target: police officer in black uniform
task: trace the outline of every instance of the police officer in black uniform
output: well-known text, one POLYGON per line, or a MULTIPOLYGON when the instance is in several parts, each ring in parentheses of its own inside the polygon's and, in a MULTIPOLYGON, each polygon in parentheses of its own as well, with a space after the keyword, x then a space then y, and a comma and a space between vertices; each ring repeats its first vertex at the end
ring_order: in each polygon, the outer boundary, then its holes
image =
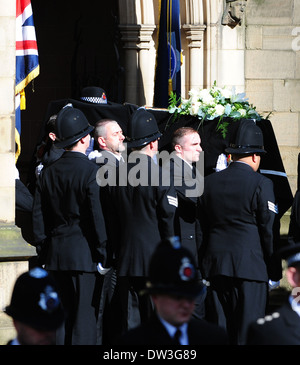
POLYGON ((148 318, 152 310, 152 306, 148 297, 139 295, 140 290, 144 288, 148 273, 150 258, 162 238, 166 238, 174 235, 173 221, 177 205, 177 197, 173 186, 162 186, 162 168, 154 162, 154 158, 158 151, 158 140, 161 134, 154 116, 144 109, 140 108, 134 112, 128 126, 128 132, 127 136, 128 146, 132 151, 129 155, 127 163, 119 165, 117 180, 119 185, 111 187, 111 199, 116 216, 114 222, 118 235, 115 247, 116 266, 118 278, 113 301, 115 303, 111 322, 115 324, 113 332, 116 336, 130 328, 134 327, 144 320, 148 318))
POLYGON ((6 307, 4 312, 8 315, 12 317, 14 326, 16 330, 16 336, 13 340, 9 341, 8 345, 55 345, 56 341, 56 330, 63 325, 64 319, 64 312, 58 292, 56 283, 51 275, 46 271, 38 266, 22 274, 16 280, 13 290, 10 304, 6 307))
POLYGON ((67 313, 67 318, 63 331, 58 333, 58 344, 96 344, 96 325, 100 295, 100 291, 97 287, 99 276, 97 269, 97 264, 106 265, 106 230, 100 200, 100 188, 96 181, 97 165, 88 159, 85 153, 90 141, 90 133, 93 129, 82 112, 78 109, 67 106, 58 113, 56 124, 56 134, 59 139, 54 142, 57 146, 66 150, 61 158, 42 170, 41 176, 38 180, 33 209, 33 226, 36 246, 40 247, 45 257, 45 268, 52 272, 60 288, 62 301, 67 313))
POLYGON ((192 314, 194 311, 196 298, 203 295, 204 286, 198 276, 194 257, 188 249, 182 247, 178 237, 170 237, 170 239, 162 241, 158 246, 151 259, 149 270, 149 280, 144 291, 150 294, 155 306, 155 310, 150 319, 136 328, 125 333, 119 341, 120 344, 133 345, 155 346, 202 345, 223 345, 228 343, 227 335, 225 330, 202 319, 197 320, 192 318, 192 314))
POLYGON ((249 326, 248 332, 247 343, 249 345, 300 345, 300 299, 299 295, 300 279, 300 244, 299 242, 293 245, 290 245, 278 251, 277 255, 286 260, 287 266, 285 273, 288 282, 291 286, 292 290, 281 307, 276 311, 264 317, 260 318, 249 326))
POLYGON ((251 120, 241 120, 234 142, 225 150, 232 155, 233 162, 226 169, 207 176, 204 183, 204 192, 200 199, 201 203, 199 211, 203 234, 203 241, 201 249, 203 277, 211 282, 207 293, 211 303, 206 307, 208 319, 227 329, 232 344, 245 344, 247 327, 252 321, 265 314, 268 290, 269 270, 269 265, 273 250, 273 223, 277 210, 274 194, 272 181, 264 176, 257 172, 262 154, 266 152, 263 145, 263 136, 259 127, 251 120))

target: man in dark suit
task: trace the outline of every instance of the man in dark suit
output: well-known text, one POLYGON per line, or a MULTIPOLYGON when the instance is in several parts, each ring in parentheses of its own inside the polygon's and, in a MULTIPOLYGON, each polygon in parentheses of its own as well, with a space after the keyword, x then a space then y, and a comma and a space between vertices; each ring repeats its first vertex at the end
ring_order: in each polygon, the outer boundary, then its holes
POLYGON ((140 345, 153 346, 158 345, 162 346, 167 345, 171 346, 188 345, 223 345, 228 343, 227 335, 225 330, 217 326, 200 319, 198 320, 192 319, 196 297, 203 295, 203 285, 199 280, 195 263, 194 257, 187 249, 182 247, 178 237, 173 237, 168 240, 163 240, 157 248, 152 256, 149 268, 149 280, 144 290, 151 295, 155 307, 155 311, 149 320, 137 327, 129 331, 122 336, 118 343, 128 345, 140 345))
POLYGON ((125 150, 125 146, 123 142, 125 138, 122 129, 116 121, 109 119, 102 119, 95 123, 94 130, 94 148, 97 147, 88 156, 90 160, 95 160, 98 164, 103 165, 108 164, 110 168, 117 166, 119 162, 123 160, 122 154, 125 150))
POLYGON ((206 306, 208 319, 227 329, 232 344, 244 344, 247 326, 257 318, 264 315, 267 303, 268 283, 269 278, 268 267, 273 250, 273 222, 277 212, 272 181, 257 172, 261 157, 265 152, 263 145, 263 137, 260 129, 252 120, 242 120, 233 144, 225 150, 232 155, 232 163, 224 170, 211 174, 205 178, 204 188, 199 211, 201 224, 203 232, 203 241, 201 249, 202 271, 205 279, 209 280, 208 299, 212 301, 206 306))
POLYGON ((162 171, 160 166, 156 164, 153 158, 158 152, 158 140, 161 134, 158 129, 156 121, 152 114, 141 108, 134 112, 128 126, 128 133, 127 138, 129 147, 133 150, 128 157, 128 163, 119 166, 117 179, 118 185, 111 187, 111 203, 115 212, 115 224, 118 229, 118 235, 116 243, 116 265, 118 278, 113 301, 114 305, 114 322, 116 326, 114 333, 117 335, 147 319, 152 310, 152 304, 147 296, 140 297, 139 292, 144 286, 147 278, 150 258, 161 239, 175 235, 173 222, 177 204, 176 193, 173 186, 162 185, 162 171))
POLYGON ((90 161, 85 153, 90 141, 90 132, 94 129, 89 124, 85 116, 80 110, 67 106, 59 112, 56 122, 56 134, 59 139, 54 142, 59 147, 66 150, 62 157, 49 166, 43 169, 40 177, 37 182, 37 187, 34 201, 33 216, 33 225, 36 245, 41 246, 45 256, 45 268, 52 272, 60 288, 62 301, 67 314, 66 322, 62 332, 58 334, 57 344, 96 344, 96 323, 100 292, 97 288, 98 277, 97 268, 98 263, 106 264, 106 230, 100 200, 100 188, 96 181, 97 165, 90 161))
POLYGON ((262 318, 260 318, 249 326, 248 332, 247 343, 249 345, 300 345, 300 300, 299 296, 300 278, 300 242, 286 247, 278 251, 278 255, 287 261, 287 267, 285 274, 288 282, 293 289, 283 305, 275 312, 262 318))
POLYGON ((114 313, 111 309, 111 302, 116 283, 115 256, 114 258, 115 249, 112 245, 117 242, 116 236, 117 230, 115 223, 115 217, 116 213, 111 204, 110 185, 116 184, 116 168, 125 161, 121 153, 125 151, 125 146, 123 142, 125 138, 122 130, 120 126, 115 120, 109 119, 101 119, 94 125, 94 146, 96 149, 89 153, 88 158, 96 163, 100 167, 97 174, 97 182, 102 187, 101 202, 105 221, 108 240, 111 244, 108 244, 107 260, 111 268, 102 278, 103 282, 99 312, 98 325, 98 343, 101 344, 111 343, 111 339, 114 335, 110 319, 114 317, 114 313))
MULTIPOLYGON (((195 129, 188 127, 183 127, 178 129, 173 133, 172 140, 172 152, 169 160, 163 165, 167 169, 170 162, 170 176, 178 197, 178 207, 176 211, 174 222, 174 227, 175 235, 179 236, 182 246, 187 248, 194 256, 198 270, 200 271, 198 255, 200 240, 198 236, 200 231, 199 224, 197 217, 197 209, 199 198, 203 192, 204 182, 204 162, 199 133, 195 129)), ((205 294, 196 300, 196 309, 194 313, 195 317, 203 318, 205 314, 204 305, 205 294)))
POLYGON ((197 171, 196 177, 195 163, 199 162, 202 149, 200 144, 201 140, 197 131, 188 127, 182 127, 175 131, 172 138, 172 144, 173 152, 170 156, 170 175, 176 191, 178 199, 178 206, 174 222, 175 230, 175 234, 179 236, 183 247, 188 248, 194 255, 197 264, 198 258, 199 242, 197 242, 197 219, 196 221, 198 199, 203 191, 204 179, 203 172, 201 176, 201 171, 197 171))
MULTIPOLYGON (((95 124, 94 137, 95 142, 94 147, 98 148, 89 153, 88 158, 96 163, 99 167, 97 174, 97 183, 102 187, 101 202, 105 219, 108 238, 112 244, 116 241, 115 237, 116 233, 114 222, 116 213, 111 203, 110 187, 116 185, 116 172, 119 165, 125 162, 122 153, 125 152, 126 147, 123 142, 125 138, 122 130, 119 124, 115 120, 107 119, 101 119, 95 124)), ((114 252, 113 246, 109 244, 108 263, 112 264, 114 252)))

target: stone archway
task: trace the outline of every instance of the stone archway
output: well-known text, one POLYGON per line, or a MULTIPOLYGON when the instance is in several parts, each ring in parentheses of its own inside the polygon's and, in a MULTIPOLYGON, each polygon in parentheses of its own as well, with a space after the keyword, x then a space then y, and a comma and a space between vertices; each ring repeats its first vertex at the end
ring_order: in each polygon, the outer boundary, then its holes
MULTIPOLYGON (((221 85, 228 84, 228 74, 233 70, 227 67, 230 57, 243 66, 244 49, 231 49, 232 45, 241 35, 243 27, 239 29, 232 29, 221 25, 222 17, 226 4, 226 0, 180 0, 181 34, 183 61, 181 72, 182 82, 182 97, 188 97, 188 91, 193 88, 202 88, 209 87, 216 81, 221 85)), ((157 26, 159 22, 159 0, 119 0, 120 28, 123 44, 125 64, 125 98, 127 102, 143 105, 152 106, 154 85, 157 35, 157 26)), ((239 70, 234 70, 232 81, 241 90, 244 85, 244 68, 239 66, 239 70)))
MULTIPOLYGON (((155 47, 157 32, 156 30, 159 19, 159 4, 157 0, 119 0, 120 28, 125 56, 125 100, 140 105, 152 105, 153 95, 156 51, 155 47)), ((180 0, 181 14, 183 55, 182 76, 183 80, 182 84, 183 94, 193 87, 203 87, 204 83, 203 40, 205 30, 206 30, 204 10, 208 8, 203 5, 208 0, 180 0)))

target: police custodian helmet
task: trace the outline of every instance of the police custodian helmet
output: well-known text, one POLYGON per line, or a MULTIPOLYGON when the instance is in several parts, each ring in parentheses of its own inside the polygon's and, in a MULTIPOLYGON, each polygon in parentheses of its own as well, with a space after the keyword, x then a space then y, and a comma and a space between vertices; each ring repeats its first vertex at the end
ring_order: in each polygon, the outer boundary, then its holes
POLYGON ((131 118, 128 124, 128 129, 126 139, 128 143, 128 148, 133 148, 145 146, 151 142, 157 140, 161 135, 158 127, 157 122, 153 114, 147 111, 143 108, 139 108, 133 113, 131 118))
POLYGON ((154 253, 151 259, 149 267, 149 280, 146 285, 146 291, 150 294, 165 294, 186 297, 195 298, 202 292, 204 285, 200 280, 197 271, 194 259, 190 251, 183 247, 182 247, 178 237, 174 236, 167 240, 161 241, 154 253))
POLYGON ((90 125, 86 117, 82 111, 78 109, 71 106, 67 105, 58 113, 55 125, 55 133, 58 139, 54 141, 54 145, 59 148, 64 148, 70 146, 75 143, 88 134, 93 131, 94 127, 90 125))
POLYGON ((39 267, 35 267, 29 271, 24 273, 18 277, 15 283, 11 299, 11 303, 5 308, 5 313, 17 320, 35 329, 47 331, 58 329, 62 324, 64 320, 64 313, 54 280, 47 271, 39 267))
POLYGON ((264 148, 263 135, 261 130, 256 124, 253 120, 248 120, 244 119, 243 121, 242 119, 238 128, 234 143, 230 143, 229 147, 224 150, 230 154, 247 154, 256 153, 262 154, 266 153, 264 148))
POLYGON ((288 267, 292 266, 296 267, 294 266, 300 267, 300 244, 298 241, 297 243, 285 246, 277 251, 276 256, 278 256, 285 260, 286 260, 287 265, 288 267))

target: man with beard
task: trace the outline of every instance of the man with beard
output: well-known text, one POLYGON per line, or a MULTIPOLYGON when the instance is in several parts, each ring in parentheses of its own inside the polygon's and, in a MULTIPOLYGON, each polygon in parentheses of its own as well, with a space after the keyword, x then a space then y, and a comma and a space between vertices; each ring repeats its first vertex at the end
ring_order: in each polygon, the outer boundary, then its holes
POLYGON ((132 151, 128 157, 128 163, 119 166, 117 177, 117 186, 111 187, 111 203, 115 212, 115 223, 118 233, 116 240, 116 251, 117 283, 113 300, 114 305, 112 322, 114 322, 116 337, 131 328, 148 319, 153 309, 149 296, 140 296, 140 292, 145 286, 147 278, 150 258, 162 238, 167 238, 174 235, 174 217, 177 205, 177 197, 174 187, 162 184, 162 168, 153 160, 158 151, 158 140, 161 136, 154 116, 142 107, 133 113, 128 125, 128 132, 127 136, 128 146, 132 151))

